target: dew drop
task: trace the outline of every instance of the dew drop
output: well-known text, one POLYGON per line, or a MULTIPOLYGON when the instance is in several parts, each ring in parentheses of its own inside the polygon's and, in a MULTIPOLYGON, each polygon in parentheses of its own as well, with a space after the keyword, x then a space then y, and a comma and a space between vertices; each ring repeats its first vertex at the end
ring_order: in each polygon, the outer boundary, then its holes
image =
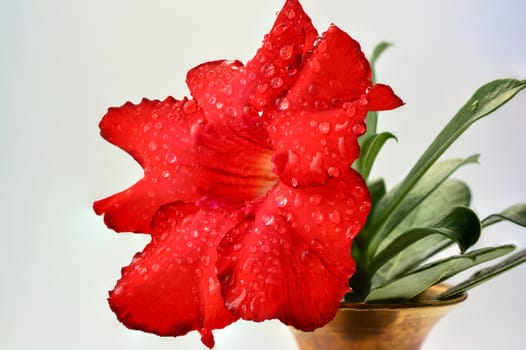
POLYGON ((275 219, 273 215, 269 215, 265 214, 263 216, 262 214, 262 219, 263 223, 265 226, 269 226, 275 223, 275 219))
POLYGON ((346 113, 348 117, 352 117, 354 116, 356 112, 356 108, 355 107, 352 103, 348 102, 345 102, 342 106, 342 107, 346 113))
POLYGON ((329 219, 332 223, 339 224, 341 221, 341 217, 339 212, 335 210, 330 213, 329 214, 329 219))
POLYGON ((323 40, 319 41, 319 43, 317 47, 318 50, 323 53, 324 52, 327 50, 327 42, 326 40, 323 40))
POLYGON ((355 186, 352 191, 353 192, 353 196, 358 200, 362 199, 365 193, 365 191, 363 187, 361 186, 355 186))
POLYGON ((256 88, 256 92, 260 94, 261 94, 265 93, 268 89, 268 85, 266 84, 258 84, 258 86, 256 88))
POLYGON ((288 28, 288 24, 285 23, 281 23, 273 28, 272 33, 273 35, 278 36, 284 33, 288 28))
POLYGON ((280 77, 276 77, 271 80, 270 84, 272 88, 277 89, 283 86, 284 82, 280 77))
POLYGON ((290 65, 285 68, 285 72, 289 75, 287 76, 294 76, 297 72, 297 68, 294 66, 290 65))
POLYGON ((294 177, 292 179, 291 177, 290 183, 291 181, 291 186, 293 187, 297 187, 299 183, 298 179, 294 177))
POLYGON ((208 282, 208 290, 210 295, 214 295, 215 294, 219 287, 219 282, 215 280, 211 277, 209 277, 208 282))
POLYGON ((318 130, 319 128, 320 133, 325 134, 329 134, 331 129, 331 124, 328 122, 323 122, 318 125, 318 130))
POLYGON ((283 111, 287 110, 290 106, 290 102, 288 98, 286 97, 280 98, 278 106, 279 110, 283 111))
POLYGON ((335 167, 329 167, 327 171, 328 175, 331 177, 335 178, 339 176, 340 175, 340 171, 339 168, 335 167))
POLYGON ((177 155, 175 153, 171 152, 170 152, 166 154, 165 159, 168 163, 173 164, 177 161, 177 155))
POLYGON ((319 224, 323 223, 324 219, 324 214, 320 211, 315 211, 311 213, 311 217, 314 223, 319 224))
POLYGON ((281 48, 279 53, 281 58, 285 60, 287 60, 291 58, 293 53, 293 46, 291 45, 286 45, 281 48))
POLYGON ((269 78, 275 75, 275 70, 276 70, 274 65, 270 63, 265 63, 261 68, 261 72, 263 75, 264 76, 269 78))
POLYGON ((322 246, 322 245, 318 240, 314 239, 312 241, 311 239, 310 246, 313 248, 318 248, 322 246))
POLYGON ((296 14, 296 12, 292 9, 288 9, 286 12, 286 14, 287 18, 291 20, 295 18, 296 14))
POLYGON ((312 95, 314 95, 318 93, 319 91, 319 86, 317 84, 311 83, 308 87, 308 92, 312 95))
POLYGON ((309 63, 309 68, 312 72, 316 73, 320 71, 321 70, 321 66, 319 61, 317 59, 313 58, 309 63))
POLYGON ((245 288, 241 288, 240 292, 236 298, 230 302, 227 301, 225 304, 229 309, 237 309, 242 302, 243 302, 246 297, 246 290, 245 288))
POLYGON ((354 125, 352 129, 353 133, 358 136, 363 134, 364 133, 366 128, 364 124, 362 123, 358 123, 354 125))
POLYGON ((183 107, 183 112, 186 114, 191 114, 197 111, 197 105, 195 101, 191 100, 188 100, 184 102, 183 107))
POLYGON ((277 207, 282 208, 286 206, 288 201, 288 198, 286 196, 282 195, 277 195, 275 198, 275 202, 277 207))
POLYGON ((334 128, 335 131, 337 132, 344 131, 348 128, 349 124, 349 122, 348 120, 342 123, 337 123, 334 128))
POLYGON ((153 272, 158 272, 160 269, 160 265, 156 263, 157 264, 153 264, 152 267, 151 266, 153 272))
POLYGON ((156 151, 158 147, 157 143, 153 141, 151 141, 148 146, 148 148, 152 151, 156 151))
POLYGON ((366 106, 368 103, 368 101, 365 95, 362 95, 359 100, 358 103, 362 106, 366 106))
POLYGON ((242 244, 238 243, 236 244, 234 244, 232 248, 234 252, 235 250, 236 252, 242 249, 243 245, 242 247, 242 244))
POLYGON ((316 205, 320 204, 321 200, 322 200, 322 196, 317 194, 315 194, 311 196, 310 195, 309 202, 312 205, 316 205))
POLYGON ((371 206, 369 202, 362 202, 359 206, 359 211, 363 213, 365 213, 369 212, 371 206))
POLYGON ((231 85, 225 85, 223 89, 223 94, 226 96, 231 96, 233 90, 231 85))
POLYGON ((170 172, 168 171, 163 171, 162 174, 163 178, 169 178, 170 176, 170 172))
POLYGON ((300 254, 300 258, 304 263, 307 260, 310 254, 309 250, 305 250, 300 254))

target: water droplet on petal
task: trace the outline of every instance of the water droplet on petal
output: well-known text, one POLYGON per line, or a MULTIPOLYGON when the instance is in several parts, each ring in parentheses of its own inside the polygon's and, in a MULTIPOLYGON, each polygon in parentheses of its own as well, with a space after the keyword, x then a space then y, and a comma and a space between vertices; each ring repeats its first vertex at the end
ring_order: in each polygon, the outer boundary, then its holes
POLYGON ((342 107, 346 113, 349 118, 353 117, 354 116, 356 112, 356 108, 355 107, 352 103, 348 102, 345 102, 342 106, 342 107))
POLYGON ((288 98, 286 97, 284 97, 280 99, 278 105, 279 110, 283 111, 287 110, 290 106, 290 102, 288 98))
POLYGON ((268 89, 268 85, 266 84, 258 84, 256 88, 257 93, 261 94, 265 93, 268 89))
POLYGON ((238 295, 235 299, 230 302, 226 302, 225 305, 230 309, 234 309, 238 308, 241 303, 243 302, 246 297, 246 289, 242 287, 238 295))
POLYGON ((298 179, 294 177, 292 179, 291 177, 290 183, 291 181, 291 186, 293 187, 297 187, 299 183, 298 179))
POLYGON ((319 224, 323 223, 324 219, 324 214, 320 211, 315 211, 311 213, 311 217, 314 223, 319 224))
POLYGON ((278 36, 284 33, 288 28, 288 24, 285 23, 281 23, 273 28, 272 33, 273 35, 278 36))
POLYGON ((288 9, 286 12, 286 14, 287 18, 291 20, 295 18, 296 14, 296 12, 292 9, 288 9))
POLYGON ((323 53, 324 52, 327 50, 327 42, 326 40, 323 40, 319 41, 319 43, 317 47, 318 50, 323 53))
POLYGON ((297 68, 294 66, 290 65, 285 68, 286 73, 290 76, 294 76, 297 72, 297 68))
POLYGON ((341 220, 341 217, 339 212, 335 210, 336 211, 332 211, 329 215, 329 219, 332 223, 339 224, 341 220))
POLYGON ((148 146, 148 148, 152 151, 156 151, 158 147, 157 143, 153 141, 151 141, 148 146))
POLYGON ((310 244, 312 248, 320 248, 322 245, 318 240, 314 239, 312 240, 311 240, 310 244))
POLYGON ((273 215, 269 215, 265 214, 263 216, 262 214, 262 219, 263 223, 265 226, 269 226, 273 224, 274 224, 275 220, 273 215))
POLYGON ((195 101, 191 100, 188 100, 184 102, 183 107, 183 112, 186 114, 191 114, 197 111, 197 105, 195 101))
POLYGON ((320 71, 321 70, 321 66, 319 61, 315 58, 313 58, 309 63, 309 68, 312 72, 316 73, 320 71))
POLYGON ((362 106, 366 106, 368 103, 368 101, 365 95, 362 95, 359 100, 358 103, 362 106))
POLYGON ((319 90, 319 86, 317 84, 311 83, 308 88, 308 92, 313 95, 314 95, 318 94, 319 90))
POLYGON ((233 90, 231 85, 225 85, 223 89, 223 94, 226 96, 231 96, 233 90))
POLYGON ((327 171, 329 176, 335 178, 339 176, 340 175, 340 171, 339 168, 335 167, 329 167, 327 171))
POLYGON ((287 60, 291 58, 293 53, 293 46, 291 45, 286 45, 281 48, 279 53, 281 58, 285 60, 287 60))
POLYGON ((308 258, 310 253, 309 250, 305 250, 300 254, 300 258, 304 263, 308 258))
POLYGON ((208 290, 210 294, 211 295, 215 294, 219 287, 219 282, 215 280, 211 277, 209 277, 208 284, 208 290))
POLYGON ((309 201, 311 205, 316 205, 320 204, 321 200, 322 200, 322 196, 317 194, 313 194, 315 195, 310 196, 309 201))
POLYGON ((354 125, 352 129, 353 133, 358 136, 362 135, 365 131, 366 129, 365 125, 362 123, 358 123, 354 125))
POLYGON ((275 70, 276 70, 274 65, 270 63, 265 63, 261 68, 261 72, 263 75, 264 76, 269 78, 275 75, 275 70))
POLYGON ((276 77, 272 79, 270 84, 272 88, 277 89, 283 86, 284 82, 280 77, 276 77))
POLYGON ((320 133, 325 134, 329 134, 331 129, 331 124, 328 122, 323 122, 318 125, 318 130, 319 128, 320 133))
POLYGON ((363 213, 365 213, 369 212, 370 208, 370 203, 368 202, 362 202, 359 206, 359 211, 363 213))
POLYGON ((282 195, 277 195, 275 198, 275 202, 277 207, 282 208, 286 206, 288 201, 288 198, 286 196, 282 195))
POLYGON ((236 244, 234 244, 232 248, 234 250, 232 251, 237 251, 241 250, 243 246, 241 245, 243 244, 238 243, 236 244))
POLYGON ((353 195, 356 198, 354 199, 360 200, 364 197, 365 191, 363 187, 361 186, 355 186, 352 191, 353 195))

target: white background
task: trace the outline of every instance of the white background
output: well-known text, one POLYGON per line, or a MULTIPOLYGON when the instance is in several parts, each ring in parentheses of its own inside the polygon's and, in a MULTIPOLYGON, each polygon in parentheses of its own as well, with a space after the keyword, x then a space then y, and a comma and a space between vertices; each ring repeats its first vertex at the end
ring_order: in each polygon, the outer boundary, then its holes
MULTIPOLYGON (((130 331, 118 323, 106 304, 106 293, 118 278, 120 270, 147 241, 146 237, 113 234, 92 211, 91 202, 129 186, 141 176, 141 171, 129 156, 102 140, 98 134, 98 122, 108 107, 142 98, 182 97, 188 94, 184 81, 187 70, 202 62, 222 58, 250 59, 280 8, 283 0, 252 1, 240 0, 145 1, 131 0, 39 0, 0 0, 0 183, 2 187, 0 207, 0 350, 48 349, 204 349, 196 334, 173 339, 130 331)), ((397 1, 304 0, 304 6, 321 32, 333 21, 360 41, 368 55, 377 42, 385 39, 396 44, 381 59, 378 69, 380 80, 391 85, 407 103, 401 110, 382 114, 381 128, 395 132, 401 141, 388 144, 373 174, 386 176, 391 185, 401 178, 434 136, 479 85, 499 77, 526 78, 526 4, 520 0, 491 1, 487 0, 397 1)), ((525 91, 494 115, 478 123, 447 154, 458 158, 482 152, 481 165, 471 165, 457 174, 472 184, 475 209, 483 216, 525 199, 526 99, 525 91)), ((524 343, 525 265, 471 292, 468 300, 443 319, 427 340, 424 350, 448 348, 517 349, 524 343)), ((216 333, 217 349, 295 349, 287 328, 275 322, 259 324, 239 323, 216 333)), ((516 243, 523 248, 526 244, 526 232, 505 223, 485 233, 485 244, 516 243)))

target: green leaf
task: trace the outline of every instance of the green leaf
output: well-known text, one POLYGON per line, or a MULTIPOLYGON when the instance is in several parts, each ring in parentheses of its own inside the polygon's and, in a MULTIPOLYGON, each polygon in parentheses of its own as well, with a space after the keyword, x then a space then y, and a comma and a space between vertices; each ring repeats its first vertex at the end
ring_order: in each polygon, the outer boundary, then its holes
POLYGON ((439 299, 446 299, 460 294, 514 267, 526 262, 526 249, 524 249, 510 256, 501 262, 493 266, 480 270, 474 274, 468 279, 461 283, 451 288, 439 296, 439 299))
POLYGON ((361 151, 360 156, 357 161, 356 168, 360 173, 365 180, 367 180, 375 160, 380 150, 387 140, 392 139, 396 139, 395 135, 388 132, 384 132, 380 134, 373 134, 365 141, 361 147, 361 151))
POLYGON ((512 251, 515 247, 508 244, 504 246, 478 249, 466 254, 454 256, 430 263, 410 272, 395 280, 385 285, 371 290, 371 291, 364 301, 369 302, 374 302, 397 299, 409 299, 413 298, 428 288, 460 272, 482 263, 498 258, 512 251))
MULTIPOLYGON (((405 220, 412 211, 429 196, 455 171, 460 167, 467 164, 478 162, 479 155, 474 155, 465 159, 452 159, 439 162, 429 169, 427 173, 419 179, 418 183, 414 184, 410 192, 405 195, 398 203, 397 207, 392 209, 390 216, 384 219, 386 222, 380 228, 376 229, 377 226, 368 227, 364 235, 370 239, 367 256, 373 258, 382 242, 389 239, 390 234, 394 232, 398 225, 405 220)), ((382 216, 399 192, 399 188, 405 183, 402 183, 384 196, 378 205, 373 207, 370 219, 374 226, 377 222, 378 218, 382 216)))
POLYGON ((521 204, 516 204, 506 209, 500 213, 490 215, 482 221, 482 226, 486 227, 504 220, 507 220, 521 226, 526 227, 526 203, 519 203, 521 204))
POLYGON ((405 179, 390 198, 390 201, 383 206, 383 210, 379 213, 376 213, 375 226, 371 229, 374 233, 375 237, 370 237, 375 241, 372 248, 373 254, 382 238, 375 235, 384 235, 384 227, 388 222, 392 214, 398 207, 401 202, 418 182, 419 180, 435 162, 463 132, 469 128, 473 123, 489 114, 504 104, 519 92, 526 87, 526 80, 506 79, 500 79, 488 83, 479 88, 474 94, 438 135, 409 172, 405 179))
POLYGON ((398 237, 375 257, 371 263, 367 271, 371 276, 380 268, 401 252, 410 247, 415 243, 426 237, 434 235, 440 235, 457 244, 462 253, 477 242, 480 236, 481 229, 479 220, 476 214, 470 209, 466 207, 456 207, 439 220, 434 224, 428 227, 414 228, 402 234, 398 237))
MULTIPOLYGON (((417 227, 428 227, 436 220, 437 216, 442 216, 450 209, 457 206, 468 206, 471 200, 471 196, 469 188, 464 182, 457 180, 446 180, 427 198, 415 208, 381 244, 378 250, 382 250, 387 246, 396 238, 405 232, 417 227)), ((416 267, 423 262, 449 246, 453 243, 442 235, 432 235, 423 238, 410 245, 382 266, 372 277, 372 285, 380 285, 384 284, 398 276, 416 267)))

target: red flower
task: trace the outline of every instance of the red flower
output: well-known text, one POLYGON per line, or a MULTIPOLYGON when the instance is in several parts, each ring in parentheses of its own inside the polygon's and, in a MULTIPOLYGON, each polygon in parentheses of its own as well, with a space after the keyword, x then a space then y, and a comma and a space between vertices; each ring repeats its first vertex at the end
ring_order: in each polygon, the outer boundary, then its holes
POLYGON ((369 195, 364 181, 350 166, 360 153, 356 138, 364 132, 364 119, 368 111, 394 108, 403 104, 388 86, 371 83, 371 69, 357 42, 333 25, 320 38, 297 0, 288 0, 256 56, 245 65, 237 61, 216 61, 203 64, 188 72, 187 80, 193 99, 154 101, 143 99, 139 105, 128 103, 118 108, 110 108, 100 124, 102 136, 131 154, 144 167, 144 178, 127 190, 94 203, 96 214, 102 214, 111 229, 151 234, 151 241, 122 272, 122 276, 109 298, 110 306, 127 327, 174 337, 198 329, 206 346, 214 346, 211 330, 224 327, 239 318, 258 321, 275 318, 303 330, 313 330, 332 319, 342 297, 348 290, 348 280, 355 268, 350 255, 351 242, 364 223, 370 207, 369 195))

